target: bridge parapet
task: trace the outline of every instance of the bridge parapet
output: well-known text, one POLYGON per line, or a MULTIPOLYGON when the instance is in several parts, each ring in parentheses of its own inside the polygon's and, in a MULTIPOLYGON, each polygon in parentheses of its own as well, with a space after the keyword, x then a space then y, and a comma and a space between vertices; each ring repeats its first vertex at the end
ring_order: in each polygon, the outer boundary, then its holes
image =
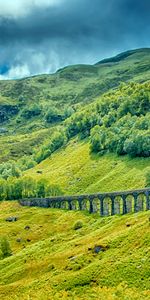
POLYGON ((123 215, 132 212, 137 212, 141 211, 150 210, 150 187, 145 189, 122 191, 112 192, 80 195, 68 196, 62 196, 46 198, 35 198, 25 199, 19 200, 19 203, 24 206, 35 206, 49 208, 56 208, 72 210, 86 210, 92 213, 98 213, 102 216, 107 216, 112 215, 119 214, 123 215))

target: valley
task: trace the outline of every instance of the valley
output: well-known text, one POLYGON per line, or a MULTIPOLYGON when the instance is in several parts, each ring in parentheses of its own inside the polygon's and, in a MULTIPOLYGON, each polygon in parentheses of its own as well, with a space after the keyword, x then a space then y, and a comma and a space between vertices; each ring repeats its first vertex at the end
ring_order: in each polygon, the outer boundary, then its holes
POLYGON ((0 80, 0 293, 1 299, 9 300, 16 299, 56 300, 60 299, 81 300, 150 300, 149 269, 149 252, 150 238, 149 231, 150 227, 149 212, 144 201, 144 211, 133 213, 133 208, 124 215, 114 214, 100 217, 99 211, 92 212, 66 209, 21 206, 18 200, 25 199, 39 198, 64 197, 68 197, 100 193, 109 193, 117 191, 142 190, 150 187, 150 48, 143 48, 122 53, 117 56, 103 60, 94 65, 79 65, 69 66, 59 70, 55 74, 35 76, 17 80, 0 80))

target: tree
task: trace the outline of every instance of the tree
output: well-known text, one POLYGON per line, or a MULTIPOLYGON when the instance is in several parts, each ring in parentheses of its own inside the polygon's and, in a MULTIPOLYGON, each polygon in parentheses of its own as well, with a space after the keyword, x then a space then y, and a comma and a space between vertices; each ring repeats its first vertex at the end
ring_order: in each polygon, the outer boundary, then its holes
POLYGON ((44 198, 46 194, 46 186, 48 185, 48 181, 45 179, 42 179, 38 180, 36 188, 36 191, 37 197, 42 198, 44 198))
POLYGON ((62 131, 58 132, 56 132, 53 137, 51 141, 50 149, 52 153, 53 152, 56 151, 58 149, 66 143, 67 139, 67 138, 64 132, 62 131))
POLYGON ((19 168, 14 164, 16 163, 12 163, 11 172, 11 173, 13 177, 18 177, 16 178, 20 177, 21 174, 19 168))
POLYGON ((0 258, 2 258, 2 259, 12 255, 12 251, 10 247, 10 245, 7 239, 5 238, 7 237, 2 237, 0 240, 0 258))
POLYGON ((64 193, 64 191, 57 185, 50 184, 52 185, 47 185, 46 190, 46 195, 47 197, 54 196, 62 196, 64 193))
POLYGON ((150 155, 150 131, 136 131, 136 132, 127 139, 124 144, 124 150, 125 152, 133 157, 139 156, 140 157, 149 157, 150 155), (147 133, 149 132, 149 134, 147 133))
POLYGON ((23 188, 23 183, 22 179, 14 179, 12 180, 13 188, 13 199, 20 199, 22 198, 23 188))
POLYGON ((9 162, 0 164, 0 174, 2 178, 6 179, 12 176, 15 177, 20 177, 21 173, 16 163, 12 162, 12 161, 9 162))
POLYGON ((91 141, 90 139, 91 146, 91 150, 94 152, 98 152, 103 151, 107 149, 107 144, 108 132, 106 128, 105 127, 101 127, 98 125, 96 125, 91 131, 91 141))
POLYGON ((36 194, 36 183, 32 177, 24 176, 22 179, 22 197, 25 198, 34 197, 36 194))

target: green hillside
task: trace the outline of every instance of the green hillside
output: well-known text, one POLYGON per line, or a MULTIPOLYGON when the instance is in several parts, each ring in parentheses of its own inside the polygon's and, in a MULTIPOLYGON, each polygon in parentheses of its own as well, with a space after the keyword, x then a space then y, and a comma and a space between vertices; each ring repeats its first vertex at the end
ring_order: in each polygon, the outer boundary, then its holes
POLYGON ((58 111, 58 118, 56 118, 57 123, 69 114, 70 107, 76 111, 82 106, 93 101, 97 97, 111 89, 119 86, 120 82, 127 82, 131 81, 138 82, 144 82, 150 79, 150 48, 127 52, 119 56, 119 60, 114 58, 94 65, 82 65, 70 66, 60 70, 51 75, 42 75, 24 79, 7 81, 0 81, 0 122, 5 129, 14 134, 18 132, 28 133, 38 128, 48 127, 45 123, 45 114, 48 108, 54 106, 58 111))
POLYGON ((101 192, 134 189, 145 186, 145 182, 146 174, 149 169, 150 163, 150 158, 131 158, 127 156, 118 157, 116 154, 107 154, 104 156, 95 155, 90 155, 89 146, 89 142, 80 142, 74 139, 66 148, 59 151, 32 169, 25 172, 25 174, 38 180, 43 179, 47 179, 49 183, 61 186, 65 194, 77 194, 101 192))
POLYGON ((80 194, 144 188, 150 186, 150 49, 138 49, 119 54, 115 57, 103 60, 94 65, 83 65, 69 66, 58 71, 54 74, 36 76, 19 80, 0 81, 0 299, 45 300, 69 299, 74 300, 150 300, 149 267, 149 211, 121 216, 111 216, 103 218, 95 213, 91 214, 81 211, 70 211, 64 210, 21 207, 15 200, 25 198, 80 194), (16 221, 8 222, 14 216, 16 221))
POLYGON ((80 299, 89 300, 93 299, 136 300, 148 300, 150 296, 149 273, 149 213, 145 212, 132 215, 110 217, 106 218, 100 218, 96 214, 91 215, 80 212, 76 212, 46 209, 21 207, 15 202, 4 202, 0 204, 0 226, 1 234, 6 236, 9 239, 12 252, 12 256, 6 258, 0 261, 0 294, 2 299, 10 300, 13 299, 37 299, 41 300, 60 299, 80 299), (17 222, 6 224, 5 219, 11 215, 18 216, 17 222), (76 229, 75 225, 80 219, 80 229, 76 229))
POLYGON ((150 183, 145 180, 149 170, 150 140, 150 49, 140 49, 123 53, 113 58, 102 61, 93 66, 81 65, 67 67, 58 71, 52 75, 42 75, 15 81, 0 81, 0 118, 1 122, 0 133, 0 178, 1 182, 0 199, 17 199, 27 195, 22 191, 25 185, 24 176, 32 177, 35 182, 31 188, 33 196, 39 195, 36 188, 37 180, 44 179, 46 185, 55 185, 55 188, 45 187, 50 192, 42 195, 51 196, 52 190, 59 194, 63 193, 67 194, 85 192, 91 192, 144 187, 150 183), (16 183, 15 178, 19 178, 16 183))

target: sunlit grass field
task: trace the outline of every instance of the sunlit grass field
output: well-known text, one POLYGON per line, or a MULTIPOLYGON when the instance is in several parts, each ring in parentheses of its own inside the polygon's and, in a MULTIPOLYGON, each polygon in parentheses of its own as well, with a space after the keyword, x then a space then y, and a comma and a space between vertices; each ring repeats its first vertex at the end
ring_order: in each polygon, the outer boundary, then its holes
POLYGON ((87 213, 49 209, 20 207, 17 202, 12 201, 0 203, 0 232, 2 236, 6 236, 10 243, 13 255, 0 261, 0 291, 1 299, 11 300, 14 299, 44 299, 79 299, 89 300, 93 299, 146 300, 150 299, 149 266, 150 227, 149 222, 149 212, 143 212, 136 214, 131 214, 124 216, 117 216, 101 218, 95 214, 91 215, 87 213), (18 216, 18 221, 12 223, 8 223, 4 220, 9 216, 18 216), (74 229, 74 224, 80 220, 83 226, 77 230, 74 229), (99 253, 96 253, 96 247, 100 247, 99 253), (27 225, 29 228, 25 229, 27 225))
POLYGON ((82 141, 72 140, 68 146, 58 151, 49 158, 45 160, 34 168, 26 172, 26 175, 32 176, 37 179, 42 178, 46 178, 50 183, 59 185, 64 190, 65 194, 73 194, 90 193, 123 190, 141 188, 145 187, 145 175, 150 163, 150 158, 136 158, 134 159, 127 156, 118 156, 113 154, 109 154, 102 156, 90 154, 89 145, 88 141, 82 141))

